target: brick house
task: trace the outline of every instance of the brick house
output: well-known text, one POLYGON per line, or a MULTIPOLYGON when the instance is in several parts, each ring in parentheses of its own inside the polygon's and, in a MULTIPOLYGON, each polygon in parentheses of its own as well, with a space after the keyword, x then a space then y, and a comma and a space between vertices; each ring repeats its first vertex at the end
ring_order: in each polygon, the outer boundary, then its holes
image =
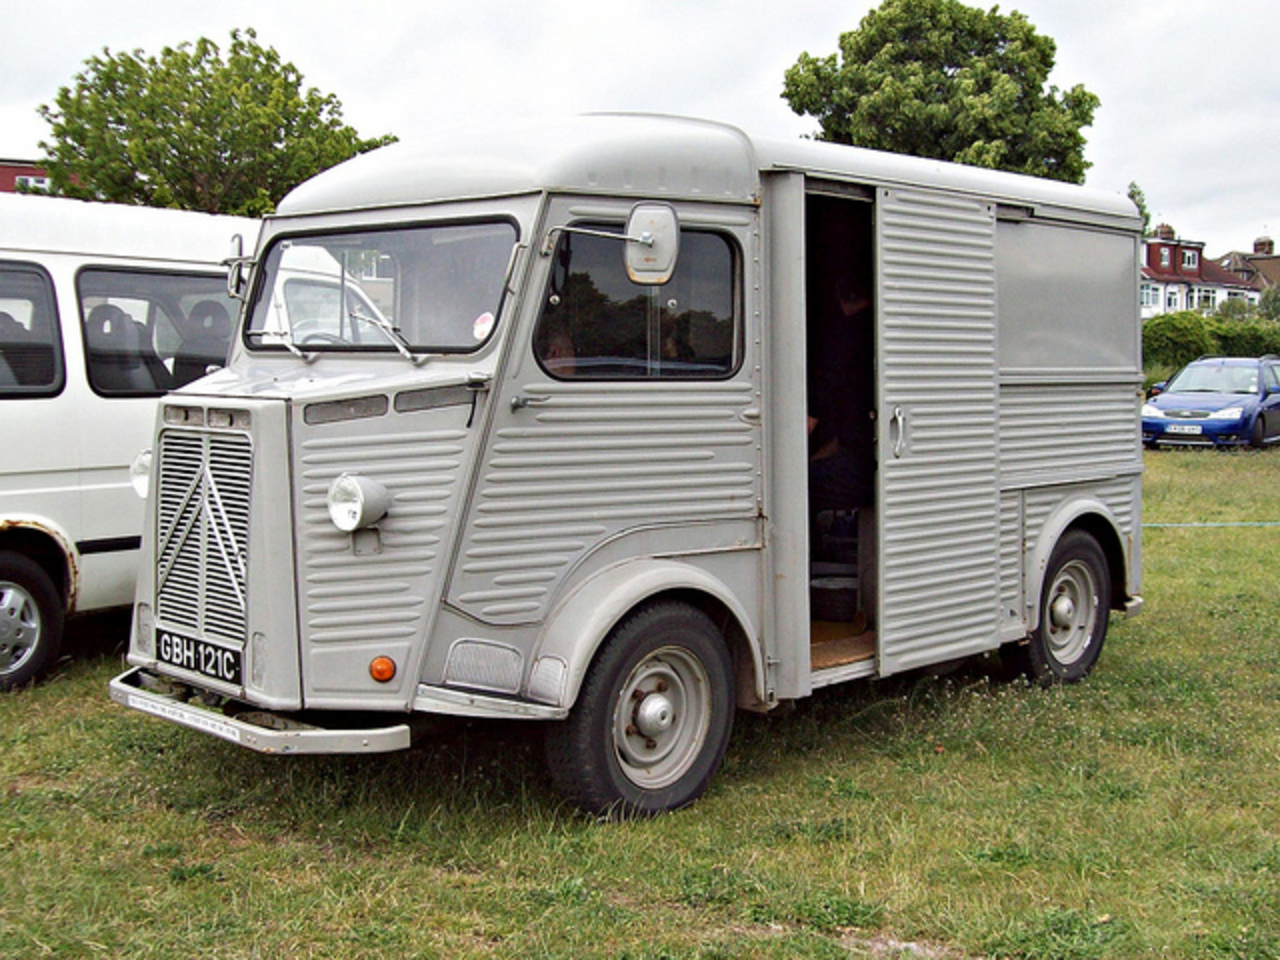
POLYGON ((1172 227, 1162 223, 1144 243, 1143 258, 1141 270, 1141 315, 1144 320, 1157 315, 1185 310, 1197 310, 1208 314, 1229 300, 1241 300, 1255 305, 1260 299, 1260 288, 1203 254, 1204 243, 1177 238, 1172 227))
POLYGON ((20 184, 32 189, 47 190, 49 185, 47 171, 32 161, 0 158, 0 192, 16 192, 20 184))
POLYGON ((1262 236, 1255 240, 1252 253, 1233 251, 1216 259, 1219 265, 1235 274, 1261 291, 1280 286, 1280 256, 1276 256, 1274 240, 1267 236, 1262 236))

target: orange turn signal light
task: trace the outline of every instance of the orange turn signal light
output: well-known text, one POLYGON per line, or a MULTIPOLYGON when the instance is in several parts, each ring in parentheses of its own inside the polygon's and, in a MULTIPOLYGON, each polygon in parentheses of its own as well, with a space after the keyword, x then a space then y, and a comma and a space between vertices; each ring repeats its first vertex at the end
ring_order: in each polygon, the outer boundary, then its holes
POLYGON ((376 681, 382 683, 388 682, 394 678, 397 669, 394 660, 385 656, 378 656, 371 661, 369 668, 370 675, 376 681))

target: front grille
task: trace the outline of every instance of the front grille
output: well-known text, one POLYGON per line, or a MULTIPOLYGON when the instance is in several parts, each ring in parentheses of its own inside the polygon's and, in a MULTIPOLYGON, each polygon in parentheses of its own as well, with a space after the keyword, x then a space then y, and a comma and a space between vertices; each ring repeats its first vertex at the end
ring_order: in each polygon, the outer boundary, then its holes
POLYGON ((158 620, 168 628, 243 643, 246 638, 249 507, 252 472, 252 444, 246 435, 166 431, 160 439, 157 490, 156 570, 156 605, 158 620))
POLYGON ((1164 411, 1166 417, 1173 419, 1204 419, 1209 416, 1209 412, 1202 410, 1176 409, 1168 409, 1164 411))

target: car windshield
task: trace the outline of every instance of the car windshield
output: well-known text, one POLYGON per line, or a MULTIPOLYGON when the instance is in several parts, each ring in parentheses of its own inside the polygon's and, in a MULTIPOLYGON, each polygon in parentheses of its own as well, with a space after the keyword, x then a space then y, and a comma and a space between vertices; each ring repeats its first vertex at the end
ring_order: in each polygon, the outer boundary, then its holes
POLYGON ((1181 371, 1168 383, 1167 392, 1187 392, 1241 394, 1252 394, 1258 391, 1258 372, 1256 367, 1220 364, 1192 364, 1181 371))
POLYGON ((510 222, 489 222, 287 237, 274 242, 266 254, 246 333, 252 346, 300 348, 304 350, 407 350, 449 353, 473 351, 491 335, 501 303, 506 275, 517 233, 510 222))

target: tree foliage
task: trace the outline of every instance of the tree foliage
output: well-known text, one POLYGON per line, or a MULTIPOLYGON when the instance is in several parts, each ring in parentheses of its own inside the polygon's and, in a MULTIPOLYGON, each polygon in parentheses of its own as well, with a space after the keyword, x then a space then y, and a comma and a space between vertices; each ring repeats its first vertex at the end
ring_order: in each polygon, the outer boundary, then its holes
POLYGON ((133 204, 248 215, 267 214, 293 186, 338 162, 394 140, 390 135, 366 140, 344 122, 338 98, 303 86, 301 72, 273 49, 260 46, 253 30, 234 31, 225 61, 216 43, 205 38, 163 49, 158 57, 136 51, 90 57, 70 87, 60 88, 53 106, 42 105, 38 112, 52 126, 50 141, 40 143, 54 192, 70 196, 133 204))
POLYGON ((954 0, 886 0, 862 19, 860 27, 839 37, 839 53, 818 59, 805 52, 786 73, 783 96, 797 114, 814 116, 820 123, 820 139, 1081 183, 1088 168, 1081 129, 1090 125, 1100 100, 1080 84, 1065 91, 1046 85, 1057 52, 1053 39, 1038 34, 1022 13, 1000 14, 995 6, 988 13, 954 0))

